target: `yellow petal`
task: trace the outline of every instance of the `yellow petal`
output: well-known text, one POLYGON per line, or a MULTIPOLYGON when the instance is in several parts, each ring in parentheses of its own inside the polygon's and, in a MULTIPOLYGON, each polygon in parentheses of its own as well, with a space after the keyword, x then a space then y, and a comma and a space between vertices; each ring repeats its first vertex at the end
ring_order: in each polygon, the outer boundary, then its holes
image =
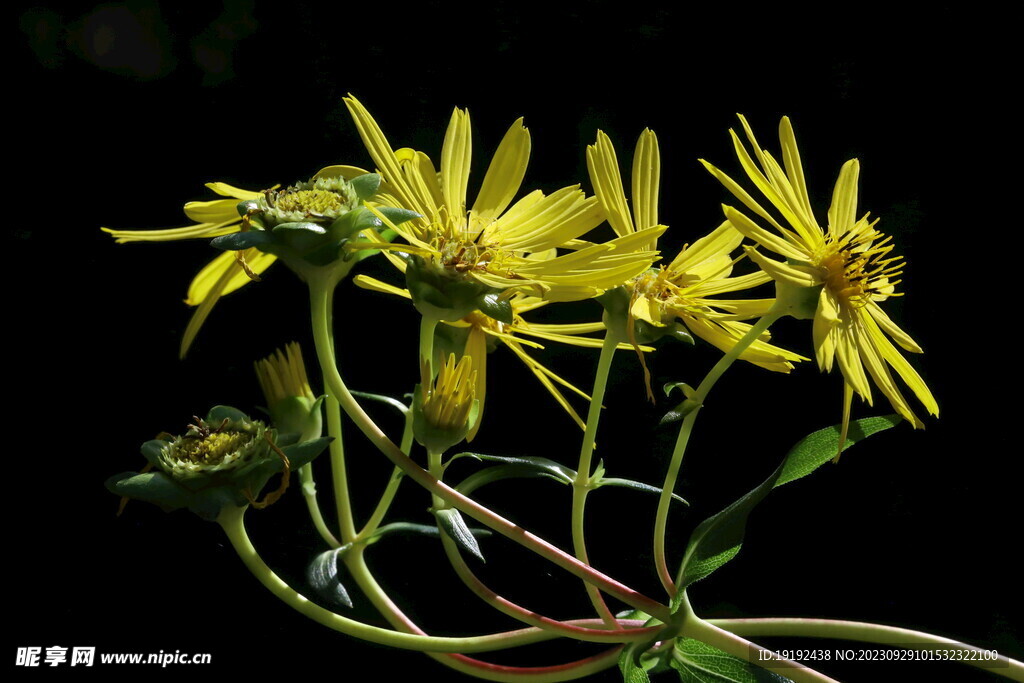
POLYGON ((773 279, 779 281, 799 287, 812 287, 820 284, 812 275, 783 263, 764 257, 755 249, 744 246, 747 256, 773 279))
POLYGON ((183 210, 187 216, 198 223, 221 223, 231 221, 240 221, 241 219, 237 211, 238 200, 230 199, 215 200, 199 202, 195 201, 186 203, 183 210))
POLYGON ((204 184, 207 188, 219 195, 234 198, 239 200, 254 199, 260 197, 264 193, 257 191, 251 191, 238 188, 223 182, 212 182, 204 184))
MULTIPOLYGON (((252 280, 240 267, 231 271, 235 274, 222 285, 218 285, 221 277, 230 264, 237 265, 236 251, 224 251, 197 273, 190 284, 185 301, 189 306, 198 306, 206 299, 214 287, 221 286, 219 297, 237 290, 252 280)), ((253 248, 242 251, 246 262, 251 271, 258 275, 266 270, 276 260, 276 256, 261 252, 253 248)))
POLYGON ((618 236, 622 236, 635 231, 630 212, 627 205, 617 159, 613 145, 605 133, 598 131, 595 144, 587 147, 587 159, 589 175, 597 197, 609 223, 618 236))
POLYGON ((476 421, 471 427, 467 437, 467 442, 471 442, 479 430, 484 412, 486 389, 487 343, 485 334, 479 327, 473 326, 469 332, 463 352, 463 356, 469 356, 475 369, 474 397, 480 402, 476 421))
POLYGON ((859 163, 855 158, 846 162, 842 167, 834 189, 832 202, 828 212, 829 230, 833 237, 839 238, 851 231, 857 221, 856 212, 858 189, 859 163))
POLYGON ((353 279, 354 284, 364 289, 395 295, 405 298, 412 298, 407 289, 391 285, 372 277, 360 274, 355 276, 353 279))
POLYGON ((232 220, 219 223, 203 223, 178 228, 154 230, 118 230, 102 227, 101 230, 110 234, 115 238, 117 243, 143 242, 150 241, 154 242, 183 240, 190 239, 207 239, 226 234, 237 232, 240 218, 236 218, 232 220))
MULTIPOLYGON (((632 195, 637 230, 658 225, 658 207, 660 184, 660 153, 657 137, 653 131, 645 129, 639 139, 634 156, 632 174, 632 195)), ((643 249, 656 250, 656 244, 648 244, 643 249)))
POLYGON ((722 206, 728 220, 739 232, 770 250, 775 252, 789 259, 800 261, 807 261, 810 257, 809 252, 805 249, 795 246, 790 242, 774 235, 757 225, 743 214, 730 206, 722 206))
POLYGON ((444 140, 441 157, 441 182, 444 201, 452 218, 464 216, 466 212, 466 199, 472 153, 471 138, 471 128, 468 112, 457 108, 453 112, 444 140))
POLYGON ((523 125, 523 119, 519 118, 512 125, 503 138, 491 161, 473 206, 472 210, 481 220, 490 221, 498 217, 509 205, 519 190, 525 174, 531 150, 531 140, 529 132, 523 125))

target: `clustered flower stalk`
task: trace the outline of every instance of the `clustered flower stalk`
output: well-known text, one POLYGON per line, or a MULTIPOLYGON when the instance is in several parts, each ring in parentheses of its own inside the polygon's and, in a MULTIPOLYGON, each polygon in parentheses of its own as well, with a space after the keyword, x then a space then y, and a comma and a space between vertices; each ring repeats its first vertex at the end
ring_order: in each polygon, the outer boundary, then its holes
MULTIPOLYGON (((467 197, 473 154, 469 112, 454 110, 438 160, 411 148, 394 148, 366 107, 350 96, 345 101, 376 170, 338 164, 294 185, 253 192, 214 182, 208 186, 224 199, 186 204, 192 226, 162 231, 108 230, 120 241, 210 238, 223 253, 197 276, 186 302, 198 308, 181 345, 185 353, 217 300, 252 281, 279 259, 308 285, 315 354, 323 382, 322 395, 312 389, 299 346, 293 343, 255 365, 271 422, 255 421, 239 410, 219 405, 178 435, 145 443, 146 469, 113 477, 107 484, 117 495, 151 501, 168 510, 186 508, 220 524, 246 566, 271 593, 307 617, 347 635, 394 647, 419 650, 454 670, 491 681, 553 681, 576 679, 618 664, 627 681, 645 680, 650 672, 687 667, 682 649, 697 641, 706 651, 753 668, 758 648, 746 636, 810 635, 972 650, 970 646, 926 634, 855 622, 786 619, 704 620, 694 613, 687 592, 692 583, 718 567, 712 551, 716 517, 699 525, 681 558, 664 543, 684 454, 705 399, 719 379, 737 359, 782 374, 809 358, 770 343, 769 327, 784 316, 813 320, 814 357, 823 370, 839 365, 844 386, 840 426, 820 432, 813 466, 794 476, 784 462, 753 497, 798 477, 896 419, 852 420, 852 395, 872 402, 872 383, 913 427, 923 427, 889 373, 891 367, 932 415, 939 410, 924 381, 888 340, 913 353, 921 349, 879 306, 894 295, 901 265, 890 240, 857 212, 857 160, 842 167, 824 229, 815 220, 791 124, 782 119, 783 164, 759 147, 745 119, 741 119, 754 155, 733 134, 740 166, 775 214, 715 165, 704 164, 747 209, 725 208, 725 221, 664 262, 657 242, 669 229, 659 219, 661 157, 655 133, 645 129, 634 153, 629 202, 612 141, 601 131, 586 153, 593 197, 578 186, 522 192, 532 141, 521 119, 513 123, 498 146, 472 204, 467 197), (645 356, 666 340, 708 343, 724 353, 696 386, 676 382, 683 395, 664 420, 681 424, 661 488, 608 475, 622 464, 595 447, 610 369, 617 349, 635 351, 644 370, 649 398, 655 399, 645 356), (405 494, 426 500, 453 571, 479 599, 524 624, 519 630, 459 637, 431 636, 413 621, 381 586, 364 559, 371 545, 394 532, 431 529, 387 518, 406 478, 405 494), (419 377, 410 402, 352 392, 343 378, 334 341, 335 289, 361 261, 371 257, 394 265, 394 283, 359 274, 356 285, 405 298, 420 318, 419 377), (567 429, 583 428, 576 469, 544 457, 459 452, 495 415, 484 416, 488 354, 501 346, 519 358, 567 414, 567 429), (590 564, 585 503, 595 489, 617 486, 653 491, 659 498, 653 525, 654 566, 666 598, 646 596, 590 564), (484 557, 486 531, 496 532, 581 579, 594 613, 573 620, 559 619, 501 596, 475 574, 469 556, 484 557), (329 550, 310 561, 308 596, 279 578, 255 550, 244 529, 247 508, 262 509, 285 493, 291 471, 297 471, 312 523, 329 550), (571 553, 518 526, 471 497, 479 487, 500 482, 527 488, 526 475, 549 477, 571 487, 571 553), (370 516, 359 520, 353 510, 345 448, 343 414, 394 467, 370 516), (556 638, 569 638, 607 646, 594 656, 541 667, 496 665, 477 654, 556 638), (590 396, 527 353, 549 341, 601 349, 590 396), (552 324, 527 319, 539 307, 597 298, 604 310, 601 321, 552 324), (338 562, 392 628, 375 627, 344 615, 349 590, 338 579, 338 562), (325 517, 317 500, 312 459, 328 450, 336 518, 325 517), (404 427, 398 443, 369 416, 360 399, 384 402, 402 412, 404 427), (451 462, 472 456, 481 466, 457 483, 445 481, 451 462), (606 242, 591 241, 591 231, 605 221, 616 235, 606 242), (776 295, 731 298, 774 282, 776 295), (590 404, 583 421, 563 390, 590 404), (276 474, 283 484, 260 499, 261 491, 276 474), (775 252, 786 262, 766 258, 760 250, 775 252)), ((794 682, 832 679, 797 662, 784 672, 794 682)), ((1023 681, 1021 663, 1008 661, 1002 672, 1023 681)))

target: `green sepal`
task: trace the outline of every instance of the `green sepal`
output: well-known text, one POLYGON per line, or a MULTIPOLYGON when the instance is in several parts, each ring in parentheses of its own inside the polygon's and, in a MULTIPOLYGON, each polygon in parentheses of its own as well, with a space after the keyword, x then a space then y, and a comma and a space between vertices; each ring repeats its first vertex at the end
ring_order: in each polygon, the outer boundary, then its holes
POLYGON ((348 182, 359 198, 364 201, 373 197, 377 192, 381 183, 381 176, 376 173, 368 173, 353 178, 348 182))
POLYGON ((275 234, 279 234, 286 235, 294 233, 310 233, 318 236, 326 234, 327 230, 324 226, 318 223, 303 221, 298 222, 287 222, 276 225, 271 231, 275 234))
POLYGON ((709 681, 724 683, 786 683, 789 679, 736 657, 696 639, 679 637, 675 642, 672 654, 668 659, 668 665, 679 673, 681 683, 705 683, 709 681))
POLYGON ((226 506, 243 507, 249 503, 245 498, 236 488, 226 485, 206 488, 196 492, 189 498, 188 509, 206 521, 215 522, 219 516, 222 508, 226 506))
POLYGON ((170 477, 162 472, 157 471, 141 474, 130 472, 124 472, 109 478, 106 482, 106 487, 114 494, 155 504, 167 512, 185 507, 189 504, 190 494, 170 477))
POLYGON ((481 301, 486 295, 496 293, 494 289, 458 273, 450 272, 442 266, 436 266, 415 255, 409 255, 406 271, 406 285, 416 309, 425 317, 436 320, 452 322, 458 321, 481 307, 481 301))
POLYGON ((227 251, 236 251, 243 250, 254 247, 261 248, 270 245, 276 241, 274 235, 269 232, 261 230, 250 230, 246 231, 234 233, 220 236, 212 239, 210 244, 215 248, 227 251))
POLYGON ((258 202, 252 199, 240 200, 236 205, 236 210, 241 217, 244 217, 250 213, 260 211, 259 204, 258 202))
POLYGON ((321 553, 312 560, 307 568, 307 580, 317 593, 332 603, 352 608, 353 604, 350 595, 338 577, 338 571, 337 562, 340 556, 352 548, 352 544, 346 544, 340 547, 321 553))
POLYGON ((142 446, 140 450, 142 454, 151 465, 158 466, 160 457, 164 450, 172 441, 168 439, 156 439, 145 442, 142 446))
POLYGON ((530 468, 548 475, 557 480, 567 484, 574 483, 576 476, 576 471, 552 460, 535 456, 498 456, 472 452, 461 452, 450 457, 446 466, 458 458, 469 457, 483 461, 490 461, 530 468))
POLYGON ((214 429, 222 423, 226 419, 230 421, 251 421, 250 417, 241 411, 233 407, 225 405, 217 405, 210 409, 205 420, 208 424, 212 425, 214 429))
MULTIPOLYGON (((673 610, 677 609, 688 586, 712 573, 731 559, 739 552, 744 536, 746 520, 752 510, 774 488, 808 475, 824 463, 834 459, 839 452, 841 425, 835 425, 812 433, 796 444, 775 471, 760 485, 718 513, 702 522, 692 533, 682 561, 676 583, 679 590, 672 603, 673 610)), ((873 434, 891 428, 903 420, 897 414, 880 417, 864 418, 850 422, 847 437, 843 447, 844 451, 857 442, 873 434)))
POLYGON ((478 299, 479 310, 486 315, 498 321, 509 325, 513 323, 514 312, 510 300, 495 293, 490 293, 484 295, 478 299))
POLYGON ((397 225, 422 216, 417 212, 401 208, 391 207, 377 207, 375 210, 389 221, 392 225, 397 225))
POLYGON ((421 385, 417 384, 413 393, 413 400, 411 408, 413 417, 413 434, 417 442, 430 451, 437 453, 443 453, 453 446, 463 441, 479 414, 479 401, 475 399, 464 424, 447 428, 438 426, 430 423, 423 414, 423 394, 421 385))
POLYGON ((482 561, 485 561, 476 538, 466 524, 460 512, 453 508, 437 510, 432 510, 440 526, 451 539, 464 550, 468 551, 482 561))

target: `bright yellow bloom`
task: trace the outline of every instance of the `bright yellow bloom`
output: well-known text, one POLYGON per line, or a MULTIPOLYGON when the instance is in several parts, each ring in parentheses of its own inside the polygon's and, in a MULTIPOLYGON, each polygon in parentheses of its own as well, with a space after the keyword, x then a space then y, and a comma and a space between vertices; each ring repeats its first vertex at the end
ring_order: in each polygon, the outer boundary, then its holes
POLYGON ((476 373, 473 369, 472 358, 467 356, 456 362, 454 354, 450 354, 444 365, 440 368, 436 381, 431 381, 429 364, 424 360, 421 367, 422 412, 426 421, 431 427, 441 430, 458 430, 464 428, 469 420, 475 399, 476 373))
MULTIPOLYGON (((527 322, 522 315, 550 303, 539 298, 516 293, 510 300, 512 311, 512 322, 508 324, 500 322, 478 312, 473 312, 458 321, 442 323, 447 327, 440 328, 437 334, 446 338, 451 333, 458 357, 471 356, 476 377, 475 397, 480 401, 479 414, 466 439, 471 442, 480 428, 485 405, 487 356, 499 342, 516 355, 581 429, 585 429, 585 423, 556 385, 560 385, 590 401, 589 396, 529 355, 525 347, 544 348, 542 344, 523 338, 525 336, 583 347, 600 348, 603 340, 582 335, 601 331, 605 328, 601 322, 572 324, 540 324, 527 322)), ((366 275, 357 275, 354 279, 355 284, 363 288, 410 298, 408 290, 393 286, 366 275)), ((624 343, 621 348, 632 348, 624 343)))
MULTIPOLYGON (((767 282, 771 279, 762 272, 732 277, 731 272, 735 261, 731 256, 744 237, 725 221, 710 234, 683 248, 670 264, 637 275, 627 285, 631 292, 630 317, 661 328, 677 319, 692 333, 723 351, 729 351, 747 332, 751 326, 738 320, 760 317, 771 307, 773 299, 733 300, 709 298, 724 293, 744 290, 767 282)), ((660 154, 656 134, 646 128, 639 139, 633 161, 632 186, 635 220, 628 207, 615 150, 607 135, 599 130, 596 143, 587 148, 588 167, 595 192, 616 234, 623 236, 640 233, 658 224, 658 200, 660 180, 660 154)), ((789 372, 793 367, 790 361, 807 360, 801 356, 767 343, 768 333, 740 354, 740 358, 773 371, 789 372)), ((657 249, 656 236, 644 248, 657 249)))
POLYGON ((538 189, 511 203, 520 190, 530 152, 530 135, 519 118, 508 130, 491 161, 473 205, 466 203, 471 157, 471 130, 468 112, 455 108, 444 140, 439 173, 427 155, 407 148, 394 151, 374 119, 354 97, 344 99, 368 150, 383 177, 395 206, 418 212, 422 216, 392 228, 410 244, 400 250, 421 257, 439 273, 504 292, 523 291, 551 301, 573 301, 592 297, 646 270, 657 254, 641 249, 664 230, 657 226, 601 244, 584 246, 559 257, 551 251, 558 247, 572 248, 574 240, 598 225, 604 217, 595 198, 587 198, 577 186, 565 187, 547 196, 538 189), (549 258, 528 258, 540 252, 548 252, 549 258))
POLYGON ((902 267, 902 257, 892 255, 891 238, 874 229, 877 219, 869 222, 867 214, 857 219, 859 161, 852 159, 843 165, 834 189, 826 229, 821 228, 813 215, 794 133, 789 118, 783 117, 779 125, 784 167, 759 146, 744 116, 739 117, 757 160, 756 165, 736 133, 730 130, 739 161, 753 183, 789 224, 785 228, 732 179, 707 162, 701 161, 747 208, 773 227, 778 234, 763 228, 738 210, 726 206, 726 215, 739 231, 765 248, 786 258, 785 263, 767 258, 751 247, 747 254, 780 285, 820 289, 813 318, 813 340, 819 368, 829 372, 836 361, 844 378, 844 435, 854 391, 871 406, 872 398, 869 375, 897 412, 917 428, 923 426, 896 385, 889 368, 894 369, 932 415, 938 415, 938 405, 921 377, 887 338, 891 337, 905 350, 921 354, 921 348, 883 312, 878 304, 893 295, 902 267))
MULTIPOLYGON (((276 260, 275 256, 251 248, 238 252, 226 251, 217 256, 196 275, 189 287, 185 303, 197 307, 184 333, 180 347, 180 354, 183 358, 198 332, 220 297, 238 289, 263 272, 276 260)), ((243 190, 219 181, 205 185, 211 190, 226 199, 185 203, 184 213, 197 224, 179 228, 156 230, 119 230, 101 228, 113 236, 118 243, 146 241, 170 241, 190 239, 207 239, 240 231, 242 220, 236 208, 239 201, 259 198, 263 193, 243 190)))

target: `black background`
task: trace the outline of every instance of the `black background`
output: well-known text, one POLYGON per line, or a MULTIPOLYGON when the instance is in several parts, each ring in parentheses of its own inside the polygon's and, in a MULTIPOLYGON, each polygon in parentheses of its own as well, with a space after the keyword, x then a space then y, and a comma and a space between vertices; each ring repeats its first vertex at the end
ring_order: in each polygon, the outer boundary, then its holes
MULTIPOLYGON (((823 216, 839 166, 851 156, 862 160, 860 208, 880 217, 908 261, 902 297, 886 309, 927 351, 913 360, 939 401, 943 416, 918 433, 903 425, 770 497, 752 516, 741 557, 690 591, 698 614, 711 617, 806 616, 859 619, 921 628, 1021 657, 1018 573, 1009 553, 1019 542, 1015 378, 1019 356, 1011 329, 1016 218, 1006 183, 1015 118, 1008 106, 1009 48, 997 17, 940 5, 918 15, 862 6, 810 15, 729 5, 693 11, 616 3, 459 5, 227 2, 200 7, 148 2, 22 8, 8 112, 14 114, 5 219, 8 319, 7 506, 9 661, 18 646, 96 646, 99 652, 211 652, 216 673, 249 676, 268 671, 321 671, 348 681, 367 665, 380 680, 455 680, 461 677, 418 655, 363 644, 309 622, 269 596, 245 571, 215 525, 134 502, 116 519, 117 500, 101 486, 106 476, 142 465, 137 445, 220 402, 251 411, 262 401, 250 364, 293 338, 310 348, 304 286, 282 267, 220 302, 185 362, 176 350, 190 311, 181 302, 192 275, 215 254, 204 242, 116 245, 98 227, 153 228, 184 225, 181 203, 209 197, 201 183, 220 179, 247 189, 292 182, 332 163, 371 165, 340 100, 351 91, 370 109, 395 145, 426 150, 436 160, 452 106, 468 106, 474 122, 474 184, 509 122, 524 115, 534 147, 526 184, 547 191, 586 179, 584 150, 600 127, 612 136, 624 164, 643 126, 658 132, 663 156, 662 220, 673 226, 661 244, 669 255, 718 224, 727 194, 695 161, 701 156, 739 175, 726 131, 743 111, 770 150, 781 114, 794 120, 816 209, 823 216)), ((839 418, 841 381, 807 364, 789 377, 736 366, 719 385, 702 414, 678 490, 694 504, 673 516, 669 542, 678 557, 693 526, 765 478, 793 441, 839 418)), ((384 584, 420 626, 439 634, 468 634, 516 627, 480 604, 451 576, 436 542, 413 538, 380 543, 368 555, 384 584)), ((351 387, 401 395, 415 382, 415 317, 409 304, 345 285, 336 312, 342 366, 351 387)), ((574 465, 579 432, 510 354, 500 348, 490 360, 487 420, 475 448, 483 452, 541 454, 574 465)), ((598 443, 611 475, 660 482, 675 433, 654 425, 670 404, 645 405, 636 357, 625 352, 617 359, 598 443)), ((588 511, 593 563, 651 596, 661 597, 648 550, 655 500, 638 493, 606 489, 593 495, 588 511)), ((562 618, 589 614, 579 581, 499 539, 488 539, 481 575, 500 591, 534 609, 562 618)), ((277 506, 248 515, 251 534, 267 561, 300 588, 304 564, 321 549, 296 490, 277 506)), ((480 499, 567 548, 569 492, 551 482, 494 485, 480 499)), ((955 665, 866 665, 823 667, 843 680, 883 680, 893 672, 920 680, 991 680, 990 675, 955 665)), ((657 381, 699 381, 718 353, 705 347, 667 347, 650 360, 657 381)), ((390 467, 355 435, 349 442, 358 513, 365 519, 390 467)), ((551 346, 539 357, 587 390, 598 352, 551 346)), ((545 664, 595 652, 591 646, 569 644, 491 656, 504 663, 545 664)), ((810 356, 810 326, 787 319, 772 330, 781 342, 810 356)), ((407 484, 396 517, 427 523, 427 497, 407 484)), ((566 319, 593 318, 599 310, 590 302, 567 308, 566 319)), ((382 623, 364 601, 356 601, 355 618, 382 623)), ((889 412, 883 402, 854 408, 859 416, 889 412)), ((327 469, 318 470, 325 509, 330 505, 327 469)), ((838 646, 830 641, 786 641, 771 645, 838 646)), ((137 675, 140 669, 106 667, 103 673, 137 675)), ((380 263, 368 271, 397 281, 380 263)))

